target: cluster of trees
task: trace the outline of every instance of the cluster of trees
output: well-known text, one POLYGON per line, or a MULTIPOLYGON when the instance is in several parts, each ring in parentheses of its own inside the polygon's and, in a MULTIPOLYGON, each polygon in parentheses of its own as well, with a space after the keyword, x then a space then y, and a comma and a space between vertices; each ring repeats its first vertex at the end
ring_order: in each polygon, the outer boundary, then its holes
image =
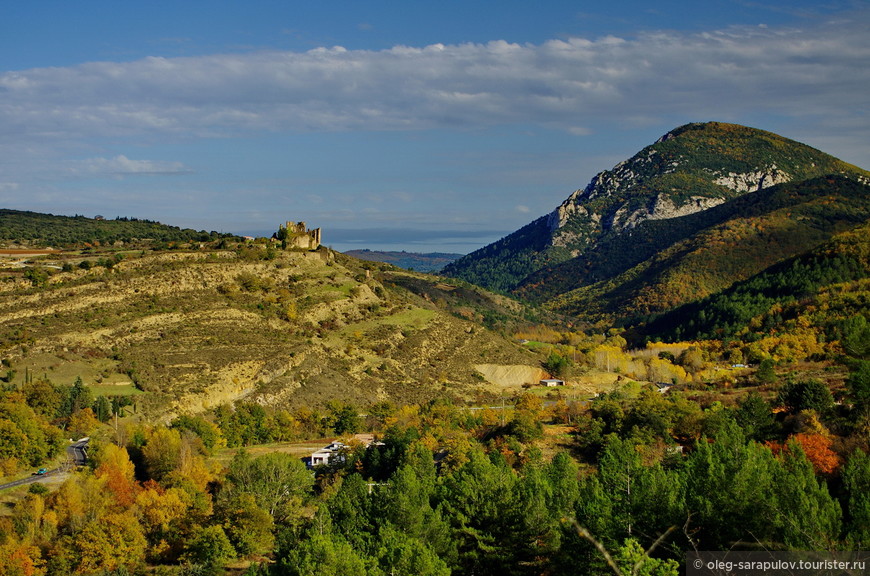
POLYGON ((516 339, 526 340, 528 346, 541 350, 546 356, 540 366, 553 377, 576 377, 592 368, 605 372, 613 373, 637 380, 662 384, 673 384, 700 383, 708 381, 716 374, 715 366, 724 363, 735 364, 744 363, 744 349, 735 342, 728 342, 724 348, 721 341, 708 341, 675 342, 666 344, 649 342, 642 348, 630 349, 627 341, 617 330, 612 329, 606 334, 588 335, 576 332, 561 332, 543 325, 514 333, 516 339))
POLYGON ((147 570, 162 574, 218 574, 229 562, 242 561, 249 575, 392 574, 608 574, 600 546, 627 572, 640 561, 644 575, 676 576, 685 550, 754 547, 830 550, 870 547, 870 459, 865 431, 870 413, 870 366, 860 362, 848 378, 849 407, 835 406, 826 386, 810 380, 785 381, 769 399, 751 392, 730 408, 718 402, 701 403, 681 394, 629 388, 596 398, 587 406, 545 405, 530 392, 518 397, 508 411, 470 410, 441 401, 399 407, 386 403, 372 405, 365 418, 349 405, 334 403, 322 412, 269 410, 250 404, 218 408, 211 417, 183 416, 167 427, 133 424, 92 436, 91 464, 54 491, 32 490, 0 523, 0 572, 12 574, 129 574, 147 570), (212 457, 216 449, 309 434, 353 432, 363 427, 379 431, 380 442, 369 446, 354 443, 328 466, 309 471, 298 457, 276 451, 255 457, 241 449, 224 465, 212 457), (572 422, 574 431, 563 450, 544 457, 543 428, 547 421, 572 422), (650 554, 643 552, 664 534, 663 542, 650 554))
POLYGON ((79 377, 72 386, 53 385, 49 380, 27 378, 19 390, 8 384, 0 395, 0 475, 10 475, 25 467, 41 466, 62 453, 67 439, 84 437, 131 404, 131 398, 123 396, 94 396, 79 377))
POLYGON ((93 244, 104 244, 119 241, 128 242, 135 239, 148 239, 160 242, 206 242, 232 237, 232 235, 215 232, 198 231, 161 224, 157 222, 124 217, 111 220, 79 216, 71 217, 4 209, 0 213, 0 239, 30 244, 38 244, 54 246, 78 246, 86 243, 93 244))
POLYGON ((240 402, 232 406, 224 404, 214 409, 210 420, 196 416, 182 416, 172 422, 171 427, 190 430, 200 436, 209 448, 217 446, 241 447, 267 443, 289 441, 355 433, 382 422, 387 414, 393 413, 396 409, 391 403, 385 402, 371 406, 367 420, 360 416, 358 407, 350 403, 334 400, 327 403, 324 409, 313 409, 303 406, 293 411, 265 407, 255 403, 240 402))
POLYGON ((36 466, 59 454, 65 444, 62 431, 53 425, 42 415, 15 397, 5 395, 0 402, 0 475, 9 475, 15 473, 22 466, 36 466))

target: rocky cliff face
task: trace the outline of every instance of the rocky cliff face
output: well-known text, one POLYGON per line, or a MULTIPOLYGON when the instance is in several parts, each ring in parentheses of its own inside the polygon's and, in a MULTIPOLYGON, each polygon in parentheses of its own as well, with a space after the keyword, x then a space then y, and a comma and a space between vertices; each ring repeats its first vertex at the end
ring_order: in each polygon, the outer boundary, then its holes
POLYGON ((548 225, 552 234, 552 246, 572 249, 574 256, 585 247, 595 242, 597 236, 607 233, 620 233, 634 228, 643 221, 676 218, 712 208, 737 195, 760 190, 791 181, 792 177, 774 163, 761 164, 740 172, 703 165, 700 171, 681 155, 674 155, 664 143, 674 141, 677 137, 669 132, 652 146, 646 148, 632 158, 596 175, 584 189, 577 190, 548 216, 548 225), (692 178, 685 177, 690 171, 692 178))

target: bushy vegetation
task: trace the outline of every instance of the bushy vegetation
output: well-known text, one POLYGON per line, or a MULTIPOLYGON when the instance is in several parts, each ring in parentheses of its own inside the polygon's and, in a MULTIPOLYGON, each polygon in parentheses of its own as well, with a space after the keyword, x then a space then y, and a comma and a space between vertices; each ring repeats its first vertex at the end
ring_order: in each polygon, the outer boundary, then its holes
POLYGON ((109 244, 119 241, 128 242, 135 240, 150 240, 154 242, 205 242, 232 237, 232 235, 215 232, 198 231, 165 225, 153 221, 124 217, 112 219, 61 216, 16 210, 0 209, 0 239, 29 246, 51 246, 55 247, 109 244))

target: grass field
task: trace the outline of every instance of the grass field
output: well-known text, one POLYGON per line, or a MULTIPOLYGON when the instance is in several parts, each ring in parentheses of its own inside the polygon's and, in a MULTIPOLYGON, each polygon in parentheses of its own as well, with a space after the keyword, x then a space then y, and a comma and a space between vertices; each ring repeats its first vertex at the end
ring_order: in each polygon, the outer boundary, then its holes
POLYGON ((307 456, 332 442, 335 438, 322 438, 324 439, 302 441, 298 442, 283 442, 263 444, 241 448, 225 448, 215 451, 212 459, 222 464, 228 464, 239 450, 244 450, 253 457, 275 452, 287 453, 301 458, 307 456))
POLYGON ((136 388, 132 383, 129 382, 125 384, 111 384, 91 385, 87 387, 92 391, 94 396, 129 396, 145 394, 144 392, 136 388))

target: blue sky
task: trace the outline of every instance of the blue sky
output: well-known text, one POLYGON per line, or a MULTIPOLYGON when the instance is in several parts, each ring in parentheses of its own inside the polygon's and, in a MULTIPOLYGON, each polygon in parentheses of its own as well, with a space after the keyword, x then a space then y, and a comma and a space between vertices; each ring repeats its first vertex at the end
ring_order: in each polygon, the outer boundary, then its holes
POLYGON ((806 143, 865 168, 870 168, 870 3, 854 1, 805 2, 711 0, 703 2, 416 2, 160 1, 139 3, 82 0, 7 3, 0 18, 0 207, 68 214, 141 217, 185 227, 240 233, 270 234, 285 219, 322 227, 324 242, 340 250, 358 248, 469 252, 549 212, 599 172, 634 154, 670 129, 687 122, 717 120, 763 128, 806 143))

